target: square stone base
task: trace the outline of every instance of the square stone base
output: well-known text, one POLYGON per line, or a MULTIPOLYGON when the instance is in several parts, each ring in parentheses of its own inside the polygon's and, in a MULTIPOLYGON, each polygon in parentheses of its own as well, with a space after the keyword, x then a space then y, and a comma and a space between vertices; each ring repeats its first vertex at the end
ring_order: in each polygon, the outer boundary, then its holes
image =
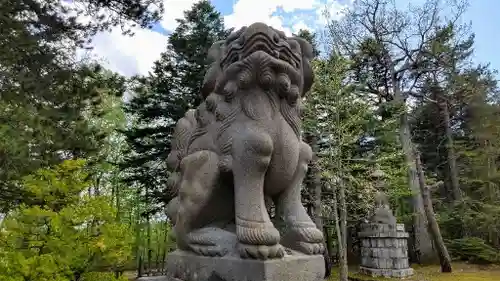
POLYGON ((408 277, 412 275, 413 275, 414 271, 412 268, 400 269, 377 269, 364 267, 360 267, 360 272, 364 274, 368 275, 372 277, 382 277, 403 278, 408 277))
MULTIPOLYGON (((161 281, 174 280, 177 278, 183 281, 203 281, 212 280, 235 281, 322 281, 325 273, 324 262, 322 255, 309 256, 300 254, 288 255, 281 259, 275 259, 263 261, 257 260, 242 259, 237 256, 211 257, 198 256, 188 252, 178 250, 169 254, 167 258, 166 267, 167 276, 161 281)), ((139 279, 144 281, 149 279, 139 279)))

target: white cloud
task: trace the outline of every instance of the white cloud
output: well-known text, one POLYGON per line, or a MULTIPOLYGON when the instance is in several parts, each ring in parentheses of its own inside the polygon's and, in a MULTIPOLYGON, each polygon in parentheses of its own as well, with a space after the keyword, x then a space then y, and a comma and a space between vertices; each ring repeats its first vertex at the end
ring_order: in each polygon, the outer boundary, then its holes
POLYGON ((262 22, 279 30, 284 31, 287 35, 291 35, 292 31, 290 27, 284 26, 283 18, 280 16, 275 14, 280 6, 286 13, 288 13, 302 9, 310 9, 318 5, 319 1, 317 0, 265 0, 261 1, 251 0, 238 0, 233 6, 233 13, 224 17, 225 22, 228 27, 240 28, 243 26, 247 26, 255 22, 262 22))
MULTIPOLYGON (((96 35, 93 40, 92 44, 94 48, 91 52, 92 57, 102 61, 103 65, 111 70, 126 76, 131 76, 137 74, 146 75, 153 67, 155 61, 159 59, 161 52, 165 51, 168 41, 168 36, 151 30, 137 28, 133 28, 134 36, 122 36, 120 28, 115 28, 110 32, 103 32, 96 35)), ((184 17, 184 11, 188 10, 199 0, 164 0, 165 12, 162 20, 160 24, 165 30, 172 31, 177 27, 176 19, 184 17)))
POLYGON ((233 7, 233 13, 224 17, 225 22, 228 27, 232 27, 239 28, 243 26, 247 26, 255 22, 263 22, 273 27, 283 31, 288 35, 301 29, 313 29, 319 25, 325 25, 328 19, 338 19, 343 14, 339 12, 355 0, 347 0, 347 4, 341 4, 336 0, 237 0, 233 7), (284 22, 283 17, 277 14, 279 7, 286 13, 293 13, 299 11, 307 11, 313 14, 315 18, 314 26, 309 25, 304 21, 300 21, 290 26, 284 22), (324 10, 328 11, 329 17, 325 17, 324 10))
POLYGON ((116 28, 109 32, 98 33, 93 39, 91 54, 92 57, 102 62, 105 67, 111 70, 126 76, 131 76, 137 74, 145 75, 150 71, 155 61, 160 58, 160 54, 166 49, 168 39, 166 36, 154 31, 145 29, 134 28, 135 36, 122 36, 120 28, 116 28))
MULTIPOLYGON (((161 52, 165 51, 168 41, 168 37, 152 30, 137 28, 132 28, 135 36, 125 36, 121 34, 121 29, 117 27, 108 32, 102 32, 95 35, 92 44, 93 48, 90 52, 81 50, 78 51, 78 56, 89 56, 99 61, 107 68, 126 76, 131 76, 137 74, 145 75, 152 69, 154 62, 160 58, 161 52)), ((177 25, 176 18, 182 18, 184 10, 189 10, 197 0, 164 0, 165 13, 160 24, 165 30, 174 30, 177 25)), ((84 22, 90 20, 90 18, 79 17, 79 21, 84 22)), ((72 2, 67 5, 73 5, 72 2)))
POLYGON ((193 5, 200 0, 164 0, 165 14, 164 12, 163 18, 161 22, 162 27, 168 30, 174 30, 177 26, 176 19, 184 17, 184 11, 189 10, 193 5))
POLYGON ((344 15, 346 11, 354 2, 354 0, 348 0, 343 4, 335 0, 328 0, 323 7, 317 10, 317 24, 322 26, 326 25, 329 21, 341 19, 344 15))
MULTIPOLYGON (((290 35, 301 29, 315 30, 318 25, 324 25, 328 19, 335 19, 342 15, 337 12, 347 6, 335 0, 236 0, 233 6, 233 13, 224 17, 226 26, 238 28, 256 22, 263 22, 290 35), (292 24, 287 24, 282 16, 277 14, 279 7, 286 13, 293 13, 299 11, 306 11, 314 17, 315 21, 312 26, 302 19, 292 24), (324 17, 325 7, 329 13, 331 17, 324 17)), ((123 75, 129 76, 137 74, 145 75, 151 70, 154 62, 166 48, 168 37, 152 30, 134 28, 135 36, 122 36, 120 28, 116 28, 109 32, 98 33, 93 40, 93 48, 91 56, 101 61, 104 66, 123 75)), ((163 28, 171 31, 175 29, 177 25, 175 19, 182 18, 185 10, 189 10, 198 0, 164 0, 165 13, 160 23, 163 28)), ((345 0, 349 3, 354 0, 345 0)), ((84 53, 79 51, 80 56, 84 53)), ((82 21, 89 20, 81 18, 82 21)))
POLYGON ((298 33, 301 29, 306 30, 312 30, 311 26, 307 25, 304 21, 299 21, 292 26, 292 30, 294 33, 298 33))

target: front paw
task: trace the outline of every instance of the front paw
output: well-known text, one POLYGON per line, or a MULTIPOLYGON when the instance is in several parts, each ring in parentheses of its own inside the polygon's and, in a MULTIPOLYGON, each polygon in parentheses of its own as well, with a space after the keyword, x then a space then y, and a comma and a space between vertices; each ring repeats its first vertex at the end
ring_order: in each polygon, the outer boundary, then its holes
POLYGON ((281 241, 284 246, 294 250, 298 251, 307 255, 312 255, 323 254, 325 250, 324 243, 324 238, 323 234, 320 230, 313 226, 309 227, 294 227, 288 230, 285 234, 281 241))
POLYGON ((220 257, 224 256, 228 253, 228 249, 224 248, 219 245, 210 245, 194 244, 190 244, 190 250, 199 255, 203 256, 216 257, 220 257))
POLYGON ((241 244, 241 242, 238 246, 240 257, 244 259, 253 259, 266 260, 270 259, 281 258, 284 256, 285 252, 284 248, 279 244, 274 245, 270 246, 264 245, 255 245, 241 244))
POLYGON ((325 252, 325 248, 323 243, 318 243, 300 242, 296 242, 291 245, 289 245, 290 248, 297 251, 307 255, 321 255, 325 252))
POLYGON ((268 260, 266 259, 280 258, 284 256, 285 252, 283 248, 279 243, 280 239, 280 233, 270 222, 266 223, 237 219, 236 224, 236 231, 239 244, 238 247, 241 258, 268 260))
POLYGON ((278 244, 280 240, 280 234, 278 230, 274 227, 272 223, 266 223, 246 221, 237 218, 236 227, 236 231, 237 237, 239 242, 243 244, 254 245, 266 245, 270 246, 278 244))

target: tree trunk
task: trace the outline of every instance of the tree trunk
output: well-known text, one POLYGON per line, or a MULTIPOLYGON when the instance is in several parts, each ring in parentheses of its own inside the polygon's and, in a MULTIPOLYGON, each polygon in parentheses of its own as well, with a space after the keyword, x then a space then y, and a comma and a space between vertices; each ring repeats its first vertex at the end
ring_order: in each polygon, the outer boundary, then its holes
POLYGON ((160 269, 161 263, 162 263, 160 259, 162 250, 162 241, 160 233, 162 230, 157 224, 155 228, 156 230, 156 234, 155 235, 157 238, 156 242, 157 244, 156 250, 155 265, 155 275, 159 275, 160 273, 160 269))
POLYGON ((117 220, 120 222, 122 218, 121 215, 121 204, 120 195, 121 197, 120 187, 117 183, 117 181, 115 178, 113 181, 113 189, 115 190, 116 204, 116 212, 117 220))
MULTIPOLYGON (((141 236, 142 230, 142 225, 140 213, 140 209, 138 208, 137 207, 136 214, 135 228, 136 234, 136 239, 134 247, 135 247, 135 251, 137 260, 137 269, 138 277, 142 277, 144 273, 143 266, 143 261, 142 254, 143 256, 142 245, 142 234, 141 236)), ((140 189, 137 189, 135 201, 135 206, 139 206, 140 189)), ((131 218, 131 222, 133 221, 131 218)))
POLYGON ((414 151, 413 152, 414 145, 411 136, 411 132, 407 114, 405 101, 402 96, 401 91, 395 86, 395 101, 402 106, 399 122, 399 136, 408 169, 408 181, 410 189, 413 194, 412 200, 413 214, 413 239, 414 249, 413 253, 415 262, 421 264, 424 262, 428 263, 435 260, 435 253, 433 249, 432 243, 427 230, 427 224, 424 207, 420 191, 418 177, 416 169, 414 151))
POLYGON ((322 189, 320 176, 320 172, 318 168, 318 159, 317 154, 318 150, 317 140, 317 136, 311 136, 310 140, 310 144, 314 154, 310 167, 310 174, 312 178, 311 181, 312 186, 310 187, 314 189, 313 214, 314 221, 319 230, 323 230, 322 213, 321 209, 322 195, 322 189))
MULTIPOLYGON (((151 238, 151 221, 149 209, 147 207, 146 212, 147 236, 147 276, 151 276, 152 271, 152 259, 151 238)), ((150 203, 149 198, 149 190, 147 186, 145 191, 146 203, 148 207, 150 203)))
POLYGON ((348 273, 347 250, 347 212, 345 192, 345 184, 342 178, 339 182, 340 184, 339 194, 340 212, 340 230, 342 238, 340 245, 342 245, 340 253, 340 257, 339 261, 340 267, 340 281, 348 281, 348 273))
POLYGON ((142 253, 140 253, 138 259, 138 277, 143 277, 144 275, 144 271, 143 264, 144 266, 142 255, 142 253))
POLYGON ((339 263, 340 273, 340 281, 348 281, 348 273, 346 249, 346 243, 344 244, 345 239, 344 239, 342 230, 342 226, 341 218, 339 218, 339 203, 341 195, 337 196, 337 187, 335 184, 332 186, 333 204, 333 213, 336 231, 337 236, 338 248, 339 263))
POLYGON ((423 202, 427 217, 429 229, 431 235, 434 241, 440 262, 441 268, 441 272, 452 273, 451 259, 441 234, 438 223, 437 223, 428 186, 427 187, 425 183, 425 179, 421 162, 419 153, 415 150, 416 165, 418 173, 420 189, 422 194, 423 202))
MULTIPOLYGON (((452 189, 450 177, 451 177, 450 172, 448 165, 435 165, 435 171, 437 178, 444 181, 444 184, 442 189, 441 196, 446 199, 447 202, 454 202, 454 197, 452 189)), ((444 126, 446 125, 442 117, 443 113, 439 103, 436 101, 435 106, 439 116, 439 118, 432 118, 433 132, 437 140, 441 139, 446 137, 444 126)), ((443 153, 442 148, 438 147, 434 158, 435 163, 442 163, 446 161, 446 159, 443 159, 443 153)), ((436 90, 431 91, 431 96, 432 100, 437 101, 439 100, 439 94, 436 90)), ((445 146, 444 151, 446 155, 447 151, 445 146)))
MULTIPOLYGON (((487 157, 486 163, 487 167, 486 169, 487 171, 488 198, 490 202, 495 202, 496 198, 498 198, 496 185, 491 181, 492 175, 496 174, 496 165, 494 165, 495 161, 493 158, 495 157, 492 152, 491 145, 489 141, 484 141, 484 147, 488 148, 485 149, 487 157)), ((498 232, 493 229, 489 230, 489 241, 495 248, 499 248, 500 244, 498 232)))
POLYGON ((331 240, 328 229, 327 227, 324 227, 323 230, 325 241, 324 243, 325 249, 323 256, 324 256, 325 268, 325 273, 324 278, 326 279, 331 276, 332 261, 330 253, 331 253, 331 248, 330 250, 331 243, 330 239, 331 240))
POLYGON ((169 240, 169 235, 168 230, 169 232, 169 226, 168 222, 165 222, 164 228, 163 231, 164 236, 163 247, 163 251, 161 259, 161 274, 163 274, 165 273, 165 269, 167 252, 167 247, 169 240))
POLYGON ((441 108, 441 111, 445 128, 446 145, 447 155, 447 161, 449 170, 449 174, 451 187, 454 202, 458 202, 462 200, 462 197, 459 184, 458 173, 456 161, 456 157, 454 149, 453 133, 451 127, 449 108, 448 102, 444 98, 443 101, 439 104, 441 108))

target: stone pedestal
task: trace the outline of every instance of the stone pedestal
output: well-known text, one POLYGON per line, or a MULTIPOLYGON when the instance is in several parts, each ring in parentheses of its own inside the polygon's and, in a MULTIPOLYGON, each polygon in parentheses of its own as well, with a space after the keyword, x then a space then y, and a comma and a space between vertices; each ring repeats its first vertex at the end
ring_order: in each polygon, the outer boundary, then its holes
POLYGON ((413 274, 413 269, 409 267, 407 239, 409 235, 404 230, 404 224, 399 224, 395 225, 375 223, 366 223, 361 226, 361 231, 358 235, 361 241, 361 262, 360 271, 365 274, 372 276, 397 277, 401 278, 409 276, 413 274))
MULTIPOLYGON (((322 255, 309 256, 296 253, 292 255, 287 255, 281 259, 275 259, 263 261, 242 259, 234 255, 229 255, 222 257, 209 257, 199 256, 183 251, 178 250, 168 255, 166 266, 167 276, 162 277, 157 281, 169 281, 173 280, 192 281, 205 281, 210 280, 233 281, 322 281, 325 273, 324 262, 322 255)), ((145 281, 150 279, 139 279, 145 281)))

